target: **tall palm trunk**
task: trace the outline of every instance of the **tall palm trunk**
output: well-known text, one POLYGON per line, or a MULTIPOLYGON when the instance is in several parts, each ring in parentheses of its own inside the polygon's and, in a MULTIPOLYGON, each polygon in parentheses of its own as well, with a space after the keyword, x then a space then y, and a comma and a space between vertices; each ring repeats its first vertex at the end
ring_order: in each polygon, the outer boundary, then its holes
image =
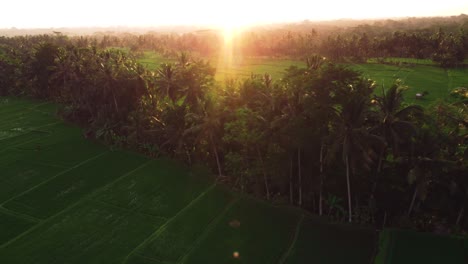
POLYGON ((319 196, 319 215, 322 216, 323 212, 323 186, 324 182, 323 165, 323 160, 324 144, 322 140, 320 151, 320 177, 319 196))
POLYGON ((460 226, 461 219, 463 218, 464 212, 464 206, 463 204, 460 210, 457 218, 456 223, 455 225, 458 226, 460 226))
POLYGON ((293 189, 293 154, 291 154, 290 159, 290 164, 289 181, 289 194, 290 204, 293 204, 294 202, 293 195, 294 190, 293 189))
POLYGON ((352 203, 351 196, 350 177, 350 170, 349 157, 347 152, 346 155, 345 159, 346 165, 346 174, 347 182, 348 200, 349 218, 349 222, 352 222, 352 203))
POLYGON ((218 171, 218 176, 221 177, 222 175, 221 165, 220 164, 218 152, 212 136, 210 132, 210 140, 212 145, 216 160, 218 171))
POLYGON ((116 93, 112 92, 113 99, 116 112, 117 112, 118 114, 119 110, 118 104, 116 99, 115 94, 116 93))
POLYGON ((263 158, 259 149, 258 146, 256 147, 257 153, 258 155, 261 163, 263 175, 264 181, 265 189, 267 200, 270 200, 270 195, 269 186, 268 182, 267 175, 264 163, 263 158))
POLYGON ((418 192, 418 186, 416 185, 412 199, 407 215, 409 217, 413 209, 414 205, 418 192))
POLYGON ((302 204, 302 182, 301 165, 301 149, 299 146, 298 151, 298 187, 299 197, 298 204, 301 208, 302 204))
POLYGON ((377 171, 372 188, 371 193, 372 196, 374 196, 376 190, 377 184, 377 179, 381 172, 382 168, 383 160, 384 160, 385 148, 383 148, 379 156, 378 166, 377 167, 377 171))

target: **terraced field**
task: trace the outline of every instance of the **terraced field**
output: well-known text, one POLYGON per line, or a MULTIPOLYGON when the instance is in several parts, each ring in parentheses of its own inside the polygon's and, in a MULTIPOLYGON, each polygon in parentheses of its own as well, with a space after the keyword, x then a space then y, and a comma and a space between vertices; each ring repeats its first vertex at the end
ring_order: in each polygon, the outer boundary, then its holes
POLYGON ((326 224, 296 209, 274 206, 243 195, 233 193, 213 183, 208 176, 189 169, 173 161, 164 159, 154 160, 128 151, 112 151, 98 143, 85 140, 80 129, 59 120, 55 115, 56 108, 54 104, 22 99, 0 98, 0 263, 135 263, 344 263, 370 263, 375 253, 376 245, 376 234, 371 230, 326 224))

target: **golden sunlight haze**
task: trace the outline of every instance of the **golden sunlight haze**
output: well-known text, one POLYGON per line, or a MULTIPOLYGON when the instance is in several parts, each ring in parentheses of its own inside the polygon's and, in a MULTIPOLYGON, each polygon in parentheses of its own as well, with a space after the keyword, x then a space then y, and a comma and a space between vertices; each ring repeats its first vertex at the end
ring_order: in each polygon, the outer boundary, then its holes
POLYGON ((241 26, 260 23, 288 22, 306 20, 330 20, 344 18, 359 19, 416 16, 439 16, 458 15, 462 13, 468 13, 468 2, 457 0, 435 1, 414 1, 405 0, 382 1, 358 0, 354 1, 332 0, 321 2, 297 0, 279 1, 249 1, 245 0, 231 1, 220 1, 210 0, 188 1, 178 0, 161 2, 157 1, 134 0, 94 1, 89 0, 75 1, 67 1, 45 0, 41 1, 23 0, 2 2, 2 15, 0 19, 0 28, 12 27, 25 28, 52 27, 137 26, 178 25, 215 25, 223 27, 241 26))

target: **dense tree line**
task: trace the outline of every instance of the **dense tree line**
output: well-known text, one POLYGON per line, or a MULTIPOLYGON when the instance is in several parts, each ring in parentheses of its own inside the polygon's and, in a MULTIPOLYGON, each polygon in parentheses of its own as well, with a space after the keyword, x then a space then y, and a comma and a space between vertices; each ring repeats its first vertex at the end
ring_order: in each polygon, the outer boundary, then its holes
POLYGON ((453 104, 439 102, 431 108, 425 110, 418 106, 405 104, 403 94, 404 86, 397 82, 390 87, 376 87, 374 82, 343 66, 336 65, 319 56, 308 57, 306 68, 290 67, 281 79, 273 81, 270 75, 254 75, 244 80, 227 80, 223 85, 214 81, 215 69, 205 61, 191 58, 187 53, 179 53, 177 64, 162 64, 156 71, 149 71, 140 65, 128 54, 118 50, 82 45, 62 36, 0 38, 0 95, 31 96, 62 103, 60 114, 66 119, 83 125, 86 129, 85 136, 102 140, 117 147, 131 148, 151 156, 169 156, 190 164, 206 164, 217 175, 215 179, 243 192, 250 193, 276 202, 296 205, 336 221, 350 221, 378 226, 401 226, 427 230, 446 230, 459 231, 468 229, 468 218, 465 211, 468 204, 467 151, 467 104, 463 101, 453 104))
MULTIPOLYGON (((468 15, 461 15, 456 17, 442 18, 412 18, 405 20, 388 20, 348 22, 343 24, 337 23, 314 23, 305 21, 301 23, 258 27, 244 30, 239 32, 233 44, 233 50, 237 56, 252 56, 285 57, 303 59, 311 54, 319 54, 333 61, 349 61, 364 62, 369 58, 399 57, 421 59, 430 59, 444 67, 462 66, 468 52, 468 15)), ((222 51, 224 43, 222 30, 202 30, 182 34, 150 32, 145 34, 138 34, 103 32, 92 35, 68 38, 78 47, 96 46, 100 48, 119 47, 128 48, 136 54, 142 51, 151 50, 168 57, 176 58, 179 51, 185 51, 205 57, 218 56, 222 51)))

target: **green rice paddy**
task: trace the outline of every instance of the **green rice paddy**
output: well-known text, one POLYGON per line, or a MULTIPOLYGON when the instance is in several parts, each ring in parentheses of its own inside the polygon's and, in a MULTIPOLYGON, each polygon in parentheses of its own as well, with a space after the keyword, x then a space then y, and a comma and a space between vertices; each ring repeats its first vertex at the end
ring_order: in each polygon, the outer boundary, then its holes
MULTIPOLYGON (((457 87, 468 87, 468 68, 445 69, 437 66, 431 60, 427 60, 406 58, 386 58, 385 61, 391 64, 380 64, 374 59, 370 59, 368 63, 362 64, 348 64, 349 67, 360 72, 366 77, 374 80, 377 84, 376 94, 381 94, 384 89, 390 87, 398 78, 408 89, 405 93, 405 101, 410 104, 418 104, 426 107, 439 99, 443 99, 453 103, 456 99, 450 96, 450 92, 457 87), (416 93, 428 93, 422 98, 416 98, 416 93)), ((252 74, 263 74, 268 73, 276 80, 280 79, 283 75, 288 67, 292 66, 305 67, 305 62, 296 60, 265 58, 246 58, 233 58, 231 63, 220 62, 215 58, 209 59, 212 66, 216 68, 216 72, 215 79, 222 83, 228 79, 241 79, 249 77, 252 74)), ((165 58, 160 55, 153 52, 145 52, 143 57, 138 61, 152 70, 156 69, 161 63, 166 63, 175 62, 175 60, 165 58)))
MULTIPOLYGON (((84 139, 80 128, 62 122, 55 116, 56 105, 26 99, 0 98, 0 263, 209 263, 309 263, 310 253, 305 248, 309 245, 324 243, 331 250, 349 251, 347 243, 336 239, 337 225, 313 225, 322 232, 316 236, 311 230, 312 217, 297 209, 278 207, 226 189, 213 183, 209 177, 169 159, 150 159, 141 155, 121 150, 114 151, 97 143, 84 139)), ((349 240, 355 238, 364 241, 362 246, 355 246, 346 257, 348 263, 370 262, 373 256, 375 236, 371 230, 357 229, 353 232, 341 234, 349 240)), ((330 263, 324 254, 314 257, 324 263, 330 263)))
POLYGON ((426 233, 419 233, 412 231, 391 229, 387 229, 380 233, 380 244, 379 253, 376 257, 375 264, 398 264, 423 263, 432 264, 445 263, 458 264, 467 263, 468 257, 468 239, 460 237, 441 235, 426 233))
MULTIPOLYGON (((236 57, 229 61, 216 57, 208 58, 210 65, 216 69, 215 80, 222 82, 227 79, 243 79, 251 76, 252 74, 261 75, 268 73, 275 79, 279 79, 283 76, 285 69, 291 66, 305 67, 305 62, 296 60, 267 58, 249 57, 236 57)), ((149 69, 154 70, 158 68, 161 64, 168 63, 174 63, 178 60, 166 58, 159 54, 150 51, 146 51, 141 58, 137 61, 149 69)))
POLYGON ((381 233, 380 246, 374 230, 356 226, 330 224, 299 209, 277 206, 231 191, 215 184, 208 174, 203 174, 168 159, 151 159, 138 154, 122 150, 116 151, 83 138, 80 128, 62 122, 55 115, 56 108, 54 104, 25 99, 0 98, 0 263, 134 263, 158 264, 184 263, 373 263, 378 249, 377 263, 465 263, 468 241, 460 238, 445 237, 390 230, 381 233))
POLYGON ((350 65, 351 68, 360 71, 365 76, 376 81, 377 85, 376 93, 381 94, 383 89, 392 85, 396 79, 401 80, 402 84, 409 88, 405 92, 405 101, 408 103, 426 106, 440 99, 452 102, 456 100, 449 94, 453 89, 459 87, 468 87, 468 68, 449 69, 445 69, 435 66, 424 65, 402 66, 369 63, 367 64, 354 64, 350 65), (416 93, 428 93, 422 98, 416 98, 416 93))

